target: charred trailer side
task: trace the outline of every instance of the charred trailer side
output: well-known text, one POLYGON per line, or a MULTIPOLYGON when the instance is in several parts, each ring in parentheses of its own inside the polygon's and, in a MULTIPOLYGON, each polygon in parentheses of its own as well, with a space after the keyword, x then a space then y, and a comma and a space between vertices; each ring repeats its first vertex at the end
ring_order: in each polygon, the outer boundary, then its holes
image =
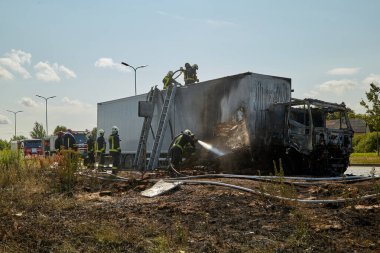
MULTIPOLYGON (((234 154, 244 150, 246 159, 250 164, 250 171, 256 165, 257 167, 266 166, 273 169, 272 158, 272 137, 268 127, 269 109, 274 103, 289 103, 291 99, 291 80, 287 78, 264 75, 249 72, 202 82, 187 86, 177 88, 174 103, 169 112, 170 118, 170 127, 167 128, 161 152, 166 153, 173 137, 185 129, 191 129, 198 139, 207 141, 220 148, 234 154), (219 130, 224 128, 228 130, 227 135, 219 130)), ((121 140, 121 148, 125 166, 130 167, 138 145, 143 119, 138 116, 138 102, 146 100, 147 94, 135 96, 106 102, 98 103, 97 127, 106 131, 105 137, 109 135, 111 127, 115 125, 119 127, 119 133, 121 140)), ((152 125, 153 133, 157 128, 166 90, 161 90, 158 101, 154 106, 152 125)), ((151 152, 154 139, 150 133, 147 143, 147 155, 151 152)), ((221 168, 230 166, 226 159, 222 159, 221 168)), ((284 117, 275 120, 275 122, 284 121, 284 117)))
POLYGON ((273 138, 273 142, 274 158, 282 160, 285 170, 287 174, 340 175, 347 169, 349 163, 349 157, 352 152, 352 142, 353 132, 344 103, 340 104, 326 102, 314 99, 292 99, 291 103, 279 103, 275 104, 270 108, 271 122, 281 117, 285 119, 278 124, 270 124, 273 138), (330 119, 335 119, 336 124, 331 124, 330 119))

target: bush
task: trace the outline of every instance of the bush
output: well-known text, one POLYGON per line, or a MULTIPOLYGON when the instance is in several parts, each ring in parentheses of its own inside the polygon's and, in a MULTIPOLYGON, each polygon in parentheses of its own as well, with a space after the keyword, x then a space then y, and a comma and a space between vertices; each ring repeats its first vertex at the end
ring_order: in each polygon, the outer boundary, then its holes
POLYGON ((362 153, 373 152, 377 151, 377 133, 375 132, 371 133, 370 133, 363 135, 359 135, 354 137, 353 144, 354 152, 362 153))
POLYGON ((366 135, 367 134, 354 134, 352 141, 353 148, 355 148, 359 143, 366 135))

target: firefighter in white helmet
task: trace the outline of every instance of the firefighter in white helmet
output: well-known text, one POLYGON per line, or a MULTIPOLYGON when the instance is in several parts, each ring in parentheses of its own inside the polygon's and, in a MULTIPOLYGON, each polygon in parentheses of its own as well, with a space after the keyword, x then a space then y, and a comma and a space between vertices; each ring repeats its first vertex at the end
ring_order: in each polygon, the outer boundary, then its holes
POLYGON ((120 140, 118 132, 119 130, 117 126, 114 126, 113 125, 111 134, 108 139, 109 143, 109 151, 112 157, 113 164, 112 165, 112 174, 117 174, 120 164, 120 155, 121 151, 120 144, 120 140))
POLYGON ((172 144, 170 148, 171 162, 171 163, 174 168, 174 169, 178 169, 179 166, 182 161, 183 153, 186 146, 189 145, 193 148, 195 148, 195 144, 197 141, 193 133, 188 129, 187 129, 183 131, 177 136, 175 138, 172 142, 172 144))

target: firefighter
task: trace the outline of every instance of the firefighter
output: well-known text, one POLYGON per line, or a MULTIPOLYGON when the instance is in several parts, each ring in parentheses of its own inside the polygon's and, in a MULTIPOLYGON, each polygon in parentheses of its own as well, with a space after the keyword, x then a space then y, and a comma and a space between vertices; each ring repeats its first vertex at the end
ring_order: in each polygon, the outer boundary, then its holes
POLYGON ((93 168, 93 167, 95 163, 95 153, 94 155, 95 149, 95 145, 94 138, 92 136, 91 132, 88 132, 86 138, 87 136, 87 142, 86 140, 87 148, 87 164, 88 168, 93 168))
POLYGON ((99 131, 99 136, 96 141, 96 152, 97 158, 98 156, 100 160, 99 161, 98 168, 104 168, 105 162, 105 158, 106 142, 104 136, 104 131, 105 130, 101 129, 99 131))
POLYGON ((75 148, 76 142, 75 138, 71 129, 67 129, 63 136, 63 145, 64 149, 68 150, 70 149, 74 150, 75 148))
POLYGON ((192 67, 193 68, 194 80, 197 82, 199 82, 199 80, 197 76, 198 65, 197 64, 193 64, 192 67))
POLYGON ((56 153, 59 153, 63 146, 63 135, 64 135, 63 131, 59 131, 57 134, 57 139, 55 141, 55 149, 56 153))
POLYGON ((200 82, 199 81, 197 78, 197 74, 196 72, 198 68, 198 65, 196 64, 195 63, 192 67, 189 63, 185 63, 185 69, 182 68, 182 70, 184 74, 184 79, 185 85, 189 85, 195 83, 196 81, 200 82))
POLYGON ((182 161, 184 150, 187 145, 190 145, 194 150, 195 148, 195 144, 197 141, 194 135, 190 130, 187 129, 183 131, 182 130, 181 134, 176 137, 175 138, 172 142, 172 144, 170 148, 171 162, 172 166, 176 169, 177 169, 182 161))
POLYGON ((163 82, 164 86, 163 84, 163 89, 167 89, 171 84, 172 86, 174 82, 173 75, 173 71, 169 71, 165 77, 164 76, 163 82))
POLYGON ((119 168, 120 162, 120 155, 121 151, 120 146, 120 139, 118 134, 118 130, 119 131, 117 126, 113 126, 112 128, 112 132, 108 139, 109 143, 109 151, 112 157, 113 164, 112 167, 112 174, 117 174, 119 168))

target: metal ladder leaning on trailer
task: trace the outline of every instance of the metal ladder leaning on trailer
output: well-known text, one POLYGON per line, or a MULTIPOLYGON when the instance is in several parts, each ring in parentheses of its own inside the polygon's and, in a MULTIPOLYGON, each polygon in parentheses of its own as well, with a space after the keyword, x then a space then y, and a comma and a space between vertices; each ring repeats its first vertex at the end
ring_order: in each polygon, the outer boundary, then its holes
POLYGON ((178 85, 174 84, 168 87, 164 101, 161 113, 158 127, 156 132, 152 149, 150 156, 149 162, 147 168, 147 170, 151 170, 155 168, 157 166, 159 158, 161 151, 162 144, 164 139, 165 131, 166 131, 169 119, 169 112, 174 100, 176 93, 177 86, 178 85))
MULTIPOLYGON (((136 169, 145 169, 146 163, 146 147, 149 134, 149 129, 151 129, 151 124, 153 116, 153 110, 151 114, 144 117, 144 120, 141 132, 137 150, 136 155, 133 162, 133 167, 136 169)), ((147 97, 147 102, 152 104, 152 108, 154 111, 154 108, 157 98, 159 90, 156 86, 152 87, 147 97)), ((153 129, 152 132, 153 134, 153 129)))

